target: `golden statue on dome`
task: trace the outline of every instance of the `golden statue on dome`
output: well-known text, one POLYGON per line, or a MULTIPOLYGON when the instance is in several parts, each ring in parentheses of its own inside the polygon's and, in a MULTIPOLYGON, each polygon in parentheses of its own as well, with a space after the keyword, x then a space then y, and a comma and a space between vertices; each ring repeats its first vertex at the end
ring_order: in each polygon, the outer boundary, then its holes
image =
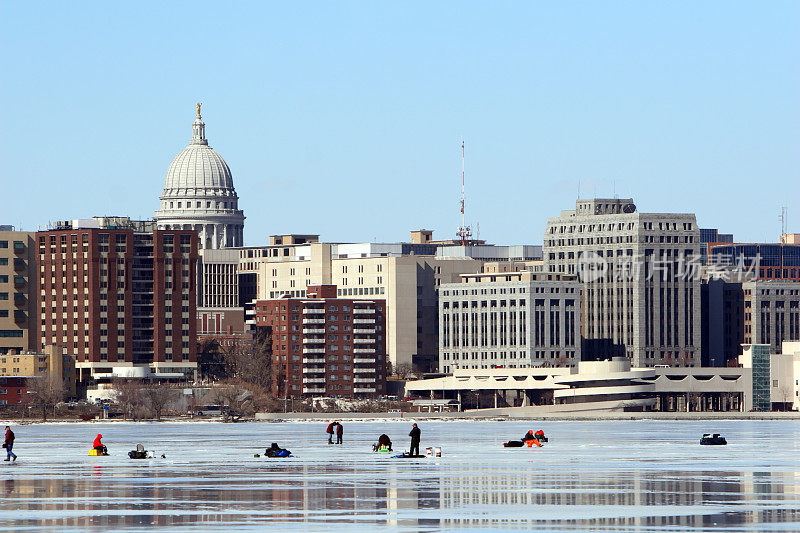
POLYGON ((196 105, 197 111, 197 118, 201 118, 201 107, 202 103, 198 102, 196 105))

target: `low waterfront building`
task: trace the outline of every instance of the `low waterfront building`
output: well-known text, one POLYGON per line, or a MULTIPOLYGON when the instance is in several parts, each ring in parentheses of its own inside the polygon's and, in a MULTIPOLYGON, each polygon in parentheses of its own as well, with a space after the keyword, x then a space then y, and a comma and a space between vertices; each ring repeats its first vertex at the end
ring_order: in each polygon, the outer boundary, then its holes
POLYGON ((0 406, 14 405, 24 403, 27 397, 28 386, 26 381, 27 377, 18 376, 16 377, 0 377, 0 406))
POLYGON ((572 368, 512 368, 460 369, 447 376, 406 382, 406 395, 426 406, 448 406, 452 403, 462 409, 483 409, 487 415, 518 415, 523 416, 552 413, 632 410, 697 412, 714 411, 720 412, 735 411, 741 412, 800 409, 800 342, 785 342, 781 354, 770 353, 770 345, 746 345, 739 366, 717 368, 660 366, 648 368, 632 368, 627 358, 615 358, 605 361, 585 361, 572 368))
POLYGON ((456 400, 462 409, 501 409, 497 413, 558 412, 635 409, 640 410, 652 407, 655 403, 655 387, 652 381, 655 377, 656 369, 650 368, 631 369, 628 358, 620 357, 607 361, 584 361, 571 368, 555 367, 460 369, 448 376, 406 382, 406 396, 414 399, 427 400, 437 399, 456 400))

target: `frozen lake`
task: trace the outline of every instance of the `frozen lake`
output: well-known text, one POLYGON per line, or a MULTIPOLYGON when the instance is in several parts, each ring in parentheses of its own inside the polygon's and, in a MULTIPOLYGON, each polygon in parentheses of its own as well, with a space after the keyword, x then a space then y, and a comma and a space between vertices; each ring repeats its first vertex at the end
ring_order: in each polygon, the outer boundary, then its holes
POLYGON ((399 460, 372 453, 370 446, 383 431, 392 438, 396 452, 408 448, 410 421, 392 422, 345 422, 344 445, 327 446, 324 423, 79 423, 15 426, 17 463, 2 463, 3 497, 0 501, 0 529, 34 531, 137 531, 182 528, 189 530, 260 530, 387 529, 397 531, 431 531, 443 529, 518 529, 608 531, 800 531, 800 421, 669 421, 539 422, 421 421, 422 447, 440 445, 445 455, 437 459, 399 460), (500 443, 541 427, 551 439, 543 448, 504 449, 500 443), (291 450, 296 457, 288 459, 253 458, 273 441, 291 450), (126 453, 139 442, 167 459, 129 460, 126 453), (730 445, 716 448, 698 445, 703 432, 723 433, 730 445), (93 438, 100 431, 112 456, 87 457, 93 438))

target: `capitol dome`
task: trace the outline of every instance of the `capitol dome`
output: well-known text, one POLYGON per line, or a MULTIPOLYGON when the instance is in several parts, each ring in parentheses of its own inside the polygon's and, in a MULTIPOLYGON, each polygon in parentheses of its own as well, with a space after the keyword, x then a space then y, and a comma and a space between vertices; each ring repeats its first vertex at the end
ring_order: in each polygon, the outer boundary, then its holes
POLYGON ((202 194, 210 191, 222 192, 223 189, 235 193, 230 169, 222 157, 213 149, 206 144, 190 144, 174 158, 167 171, 165 179, 164 196, 177 196, 190 191, 202 194))
POLYGON ((238 197, 234 188, 231 171, 224 159, 209 146, 205 134, 205 124, 202 120, 198 103, 196 120, 192 124, 193 132, 189 145, 176 155, 169 166, 165 176, 164 187, 160 200, 160 209, 155 212, 155 219, 160 229, 194 229, 199 232, 201 249, 212 249, 242 246, 244 214, 238 207, 238 197))

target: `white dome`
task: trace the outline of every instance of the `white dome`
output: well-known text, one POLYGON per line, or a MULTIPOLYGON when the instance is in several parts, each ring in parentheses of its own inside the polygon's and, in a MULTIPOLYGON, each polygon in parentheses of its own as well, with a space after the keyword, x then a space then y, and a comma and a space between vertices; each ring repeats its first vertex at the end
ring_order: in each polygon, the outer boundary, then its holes
POLYGON ((164 196, 182 196, 186 194, 209 195, 217 196, 225 193, 219 189, 228 189, 231 194, 235 195, 231 172, 225 160, 213 149, 207 145, 201 144, 190 144, 175 156, 168 169, 165 177, 164 196))
POLYGON ((205 135, 205 126, 200 114, 200 104, 197 104, 197 118, 193 123, 193 134, 189 145, 176 155, 166 173, 163 192, 160 198, 160 209, 156 210, 154 217, 160 229, 193 229, 199 232, 201 249, 214 249, 243 246, 243 226, 245 218, 238 205, 238 197, 234 188, 231 171, 222 157, 208 145, 205 135))

